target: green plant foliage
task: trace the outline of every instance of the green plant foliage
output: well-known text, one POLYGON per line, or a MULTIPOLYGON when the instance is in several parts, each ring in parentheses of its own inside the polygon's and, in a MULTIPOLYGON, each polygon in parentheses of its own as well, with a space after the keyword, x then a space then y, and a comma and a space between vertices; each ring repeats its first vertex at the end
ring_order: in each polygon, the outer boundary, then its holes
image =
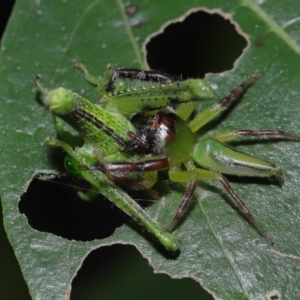
MULTIPOLYGON (((1 44, 0 71, 1 108, 0 113, 1 140, 0 187, 5 228, 33 299, 63 299, 70 293, 71 283, 86 256, 94 249, 104 246, 121 243, 134 245, 151 264, 156 272, 166 273, 173 277, 192 277, 215 296, 224 299, 265 299, 271 292, 285 299, 293 299, 299 294, 300 258, 299 248, 300 216, 299 193, 300 159, 299 146, 296 142, 284 141, 273 143, 241 143, 237 146, 246 152, 272 161, 282 167, 285 179, 284 185, 280 187, 270 182, 232 180, 232 186, 247 204, 265 231, 276 243, 272 249, 229 203, 230 201, 218 184, 201 183, 197 189, 194 203, 185 219, 174 233, 181 239, 181 252, 174 256, 165 252, 140 228, 129 222, 118 229, 110 237, 86 242, 71 240, 52 234, 35 230, 28 223, 26 216, 19 212, 18 203, 34 176, 40 172, 50 174, 58 173, 58 162, 54 162, 49 155, 49 148, 44 141, 46 137, 56 135, 53 117, 38 103, 35 88, 35 74, 42 74, 43 81, 50 89, 62 86, 83 95, 87 98, 97 100, 97 90, 88 85, 73 67, 74 61, 83 61, 94 74, 101 74, 109 62, 118 67, 134 67, 143 68, 142 45, 147 37, 157 31, 167 22, 178 18, 193 8, 217 9, 231 16, 249 38, 249 46, 231 71, 218 75, 209 75, 208 80, 216 89, 216 100, 223 96, 238 83, 261 70, 265 76, 247 92, 241 101, 214 130, 221 131, 228 129, 280 129, 299 134, 300 72, 299 22, 297 12, 300 6, 297 0, 284 4, 280 1, 235 1, 207 0, 171 1, 140 1, 137 13, 133 16, 126 15, 122 0, 66 1, 35 1, 23 0, 17 2, 1 44), (142 26, 132 26, 138 20, 142 26)), ((146 209, 164 225, 168 224, 182 196, 185 187, 165 182, 167 188, 162 198, 146 209)))

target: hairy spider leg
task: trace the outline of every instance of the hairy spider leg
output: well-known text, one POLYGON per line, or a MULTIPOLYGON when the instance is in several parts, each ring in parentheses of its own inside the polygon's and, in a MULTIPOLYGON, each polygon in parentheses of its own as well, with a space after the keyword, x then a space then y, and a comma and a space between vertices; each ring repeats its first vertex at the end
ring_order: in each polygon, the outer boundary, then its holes
POLYGON ((197 179, 192 179, 194 180, 190 180, 190 181, 183 197, 176 211, 176 213, 167 229, 170 232, 172 232, 175 228, 184 215, 189 205, 190 201, 194 194, 198 184, 199 180, 197 179))
POLYGON ((220 100, 220 101, 204 110, 204 111, 197 116, 191 121, 190 120, 189 127, 191 128, 192 132, 195 132, 219 115, 222 112, 230 107, 234 102, 238 100, 243 93, 256 81, 263 76, 259 73, 253 76, 247 80, 243 82, 237 86, 226 96, 220 100))
POLYGON ((241 130, 232 130, 215 134, 211 137, 219 141, 224 142, 230 141, 240 137, 248 136, 249 137, 265 137, 286 138, 290 138, 296 140, 300 140, 300 136, 285 131, 279 130, 254 130, 245 129, 241 130))

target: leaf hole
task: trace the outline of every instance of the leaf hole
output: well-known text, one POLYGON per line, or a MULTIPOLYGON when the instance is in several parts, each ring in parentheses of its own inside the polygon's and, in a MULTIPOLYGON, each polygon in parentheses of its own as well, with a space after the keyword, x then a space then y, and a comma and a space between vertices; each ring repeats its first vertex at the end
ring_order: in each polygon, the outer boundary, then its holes
POLYGON ((19 208, 20 212, 26 215, 29 224, 35 229, 44 232, 48 232, 71 240, 88 241, 105 238, 113 234, 116 228, 120 227, 128 218, 125 214, 104 197, 100 195, 92 201, 87 202, 78 198, 74 188, 78 183, 67 177, 63 177, 50 181, 41 180, 36 177, 32 181, 27 190, 23 195, 19 204, 19 208))
POLYGON ((160 70, 183 79, 190 78, 203 78, 206 73, 220 73, 232 69, 235 63, 249 44, 248 39, 241 31, 238 26, 231 18, 231 16, 215 10, 211 11, 200 9, 196 10, 194 9, 178 19, 168 23, 161 28, 158 32, 150 36, 146 41, 144 47, 146 55, 146 61, 150 69, 160 70))
POLYGON ((154 274, 149 262, 139 253, 135 247, 127 245, 114 245, 107 247, 103 247, 93 251, 87 256, 72 283, 71 299, 75 300, 80 299, 137 299, 141 298, 146 299, 179 299, 184 298, 208 300, 212 300, 214 298, 198 284, 199 283, 190 278, 173 279, 165 274, 154 274))

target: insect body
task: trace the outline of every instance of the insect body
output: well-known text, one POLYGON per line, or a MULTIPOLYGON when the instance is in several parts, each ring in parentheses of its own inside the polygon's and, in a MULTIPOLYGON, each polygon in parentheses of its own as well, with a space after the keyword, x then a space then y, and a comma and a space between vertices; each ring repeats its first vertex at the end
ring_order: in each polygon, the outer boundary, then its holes
POLYGON ((115 113, 121 114, 129 119, 134 114, 148 112, 153 110, 167 107, 169 105, 174 106, 181 103, 195 101, 195 102, 208 100, 213 97, 213 90, 204 80, 198 79, 190 79, 182 81, 175 81, 170 75, 154 71, 144 71, 133 69, 117 69, 113 73, 108 68, 106 77, 98 79, 89 74, 85 67, 81 64, 77 64, 77 67, 81 69, 87 81, 98 87, 101 97, 99 104, 106 110, 115 113), (108 80, 107 84, 104 80, 108 80))

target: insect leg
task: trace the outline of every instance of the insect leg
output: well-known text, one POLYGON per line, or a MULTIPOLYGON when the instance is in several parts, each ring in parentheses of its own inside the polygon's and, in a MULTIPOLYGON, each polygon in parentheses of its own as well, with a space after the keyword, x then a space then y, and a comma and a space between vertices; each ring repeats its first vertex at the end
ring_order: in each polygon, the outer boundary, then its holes
POLYGON ((99 78, 95 77, 96 76, 91 75, 85 66, 85 65, 79 62, 76 62, 74 65, 74 67, 79 69, 83 74, 84 78, 91 84, 97 86, 99 86, 99 78))
POLYGON ((108 172, 133 172, 154 171, 168 169, 169 167, 169 162, 167 157, 162 157, 164 158, 153 159, 145 161, 139 162, 127 162, 105 163, 101 163, 94 165, 89 166, 88 169, 93 170, 99 170, 105 173, 108 172))
POLYGON ((102 95, 106 94, 105 85, 111 76, 112 72, 112 67, 109 63, 107 66, 104 77, 98 77, 94 76, 90 73, 89 72, 85 66, 85 65, 79 62, 76 62, 74 66, 80 70, 83 74, 84 77, 86 81, 95 86, 97 86, 100 93, 102 95))
POLYGON ((174 79, 171 75, 158 71, 148 70, 144 70, 125 68, 119 68, 114 71, 111 77, 105 86, 105 90, 108 91, 112 85, 118 78, 129 79, 134 79, 144 81, 149 81, 159 83, 169 83, 174 81, 174 79))
POLYGON ((141 162, 128 162, 106 163, 99 163, 95 165, 87 166, 82 167, 91 170, 98 170, 106 174, 110 179, 123 185, 128 186, 133 189, 150 189, 155 183, 157 179, 157 175, 155 171, 160 170, 169 169, 169 160, 165 157, 163 158, 153 159, 141 162))

